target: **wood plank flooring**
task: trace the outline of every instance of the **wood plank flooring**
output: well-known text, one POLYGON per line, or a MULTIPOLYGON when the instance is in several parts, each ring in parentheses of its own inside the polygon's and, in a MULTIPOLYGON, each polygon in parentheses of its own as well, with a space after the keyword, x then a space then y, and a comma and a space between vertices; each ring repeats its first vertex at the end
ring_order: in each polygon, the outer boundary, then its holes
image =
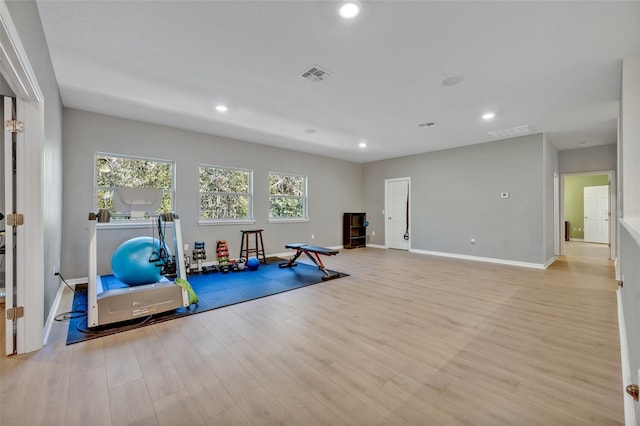
MULTIPOLYGON (((528 425, 623 424, 622 388, 613 267, 606 258, 589 256, 561 257, 546 271, 426 256, 399 251, 368 248, 343 251, 328 261, 329 266, 352 276, 262 299, 65 347, 66 323, 55 323, 49 345, 35 354, 0 358, 0 425, 22 425, 332 425, 419 424, 528 425)), ((70 309, 70 291, 61 310, 70 309)))

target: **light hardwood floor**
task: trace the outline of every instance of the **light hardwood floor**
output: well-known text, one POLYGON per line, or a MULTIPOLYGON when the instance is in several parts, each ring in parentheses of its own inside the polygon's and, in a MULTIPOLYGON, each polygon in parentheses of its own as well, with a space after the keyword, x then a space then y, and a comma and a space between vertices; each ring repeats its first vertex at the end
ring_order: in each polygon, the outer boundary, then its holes
MULTIPOLYGON (((49 345, 35 354, 0 358, 0 425, 207 425, 420 424, 532 425, 623 424, 621 372, 613 268, 608 260, 574 256, 559 259, 546 271, 426 256, 399 251, 368 248, 344 251, 327 261, 330 267, 352 276, 262 299, 65 347, 66 324, 56 322, 49 345)), ((61 309, 69 310, 69 299, 61 309)))

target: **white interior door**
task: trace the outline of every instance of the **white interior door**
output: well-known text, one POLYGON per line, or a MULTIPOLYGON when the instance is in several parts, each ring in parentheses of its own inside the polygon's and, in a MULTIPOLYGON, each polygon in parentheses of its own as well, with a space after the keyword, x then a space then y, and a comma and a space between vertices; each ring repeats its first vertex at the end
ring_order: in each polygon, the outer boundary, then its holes
MULTIPOLYGON (((5 176, 13 180, 9 183, 5 181, 5 201, 11 199, 12 206, 5 205, 5 215, 20 213, 24 220, 24 225, 11 226, 5 217, 5 235, 7 239, 5 246, 5 263, 8 274, 6 286, 12 306, 17 307, 17 314, 25 313, 14 321, 5 318, 8 333, 12 326, 17 338, 11 343, 7 341, 6 347, 8 353, 27 353, 41 348, 43 344, 44 306, 45 253, 44 230, 44 190, 43 167, 45 159, 44 118, 44 97, 5 2, 0 0, 0 72, 16 98, 12 108, 5 107, 3 113, 14 112, 16 119, 25 123, 23 131, 18 133, 5 132, 4 142, 11 138, 15 147, 15 162, 12 155, 5 155, 5 176)), ((2 105, 8 105, 6 97, 2 105)), ((9 148, 5 142, 5 154, 9 148)), ((10 309, 8 302, 5 306, 10 309)))
MULTIPOLYGON (((15 151, 14 136, 11 132, 7 131, 4 125, 8 120, 12 120, 14 116, 15 106, 14 99, 10 97, 4 97, 3 102, 4 118, 3 122, 4 136, 4 189, 5 187, 4 212, 5 215, 14 212, 14 196, 15 182, 14 167, 15 151)), ((15 302, 14 255, 14 227, 7 221, 5 225, 4 240, 5 304, 5 309, 8 310, 15 306, 15 302)), ((10 355, 16 353, 16 328, 17 322, 7 315, 5 315, 5 328, 6 346, 5 354, 10 355)))
POLYGON ((584 240, 590 242, 605 243, 609 243, 609 185, 584 187, 584 240))
POLYGON ((386 206, 385 210, 386 216, 385 237, 387 248, 406 250, 410 249, 410 207, 410 190, 410 178, 402 178, 400 179, 390 179, 386 180, 386 206))

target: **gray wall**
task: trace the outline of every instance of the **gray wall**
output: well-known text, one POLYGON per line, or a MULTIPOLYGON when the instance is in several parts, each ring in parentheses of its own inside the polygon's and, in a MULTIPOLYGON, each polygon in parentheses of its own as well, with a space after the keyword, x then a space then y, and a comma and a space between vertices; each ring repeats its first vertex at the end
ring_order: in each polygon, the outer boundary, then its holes
POLYGON ((639 189, 640 175, 640 126, 640 54, 632 57, 625 58, 623 64, 621 106, 621 118, 619 124, 621 145, 621 179, 625 182, 622 186, 622 194, 623 206, 622 215, 626 217, 633 216, 640 216, 640 193, 639 189))
POLYGON ((548 140, 544 137, 543 148, 543 173, 544 195, 543 199, 544 235, 544 249, 543 258, 545 263, 554 257, 554 180, 554 176, 558 171, 559 163, 558 152, 548 140))
POLYGON ((0 75, 0 95, 7 96, 15 96, 14 92, 13 91, 9 86, 6 80, 3 76, 0 75))
POLYGON ((43 197, 45 209, 44 216, 44 278, 44 315, 46 319, 58 289, 59 279, 53 275, 53 270, 59 266, 59 260, 61 244, 62 180, 62 105, 56 80, 44 34, 42 28, 37 7, 35 1, 7 1, 6 3, 45 99, 44 136, 44 161, 42 165, 43 169, 44 190, 43 197))
POLYGON ((369 163, 363 165, 364 208, 368 213, 369 227, 367 232, 376 231, 375 237, 370 237, 370 243, 383 245, 385 241, 383 216, 385 179, 404 177, 411 177, 412 249, 433 251, 541 264, 544 260, 543 229, 543 136, 539 134, 529 136, 369 163), (500 192, 510 192, 510 199, 500 199, 500 192), (476 245, 470 245, 470 238, 476 238, 476 245))
POLYGON ((617 162, 617 149, 614 143, 609 145, 605 145, 586 148, 559 151, 559 173, 574 173, 600 171, 615 170, 617 162))
MULTIPOLYGON (((96 209, 93 203, 94 155, 96 151, 176 161, 176 211, 180 214, 185 243, 192 245, 194 241, 205 241, 209 258, 213 258, 216 240, 227 240, 233 258, 238 256, 241 229, 263 229, 266 253, 283 253, 285 243, 303 242, 326 246, 342 245, 341 223, 343 211, 361 211, 362 166, 358 164, 255 144, 149 124, 71 109, 64 109, 64 140, 63 179, 64 187, 62 273, 67 277, 87 277, 88 240, 87 231, 87 213, 96 209), (252 169, 254 173, 254 209, 255 225, 198 226, 199 210, 198 164, 207 164, 252 169), (268 186, 267 177, 269 172, 283 172, 308 176, 309 210, 309 221, 305 223, 268 223, 268 186), (311 241, 311 234, 315 234, 315 240, 311 241)), ((111 254, 119 244, 134 236, 149 235, 151 229, 111 229, 99 231, 99 273, 108 273, 111 254)))

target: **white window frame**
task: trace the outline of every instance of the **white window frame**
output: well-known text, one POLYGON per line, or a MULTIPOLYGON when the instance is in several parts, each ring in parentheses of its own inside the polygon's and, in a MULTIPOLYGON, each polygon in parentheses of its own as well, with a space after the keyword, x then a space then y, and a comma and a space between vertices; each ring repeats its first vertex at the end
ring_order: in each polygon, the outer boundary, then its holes
POLYGON ((246 172, 249 174, 248 179, 248 193, 207 192, 203 192, 199 187, 198 196, 198 224, 203 226, 212 225, 248 224, 255 224, 253 204, 253 170, 249 169, 234 167, 205 164, 200 164, 198 168, 198 177, 200 173, 200 167, 231 170, 246 172), (202 218, 200 208, 201 196, 204 194, 222 194, 229 195, 248 196, 248 217, 243 219, 233 218, 202 218))
POLYGON ((308 176, 291 173, 277 172, 268 172, 267 185, 269 186, 270 179, 272 175, 276 175, 293 177, 305 179, 303 188, 304 192, 303 197, 281 195, 280 197, 293 198, 297 199, 302 197, 303 203, 303 217, 271 217, 270 202, 272 195, 269 190, 268 197, 269 202, 268 205, 268 223, 281 223, 304 222, 309 222, 308 211, 309 196, 308 191, 308 176))
MULTIPOLYGON (((97 162, 98 156, 140 160, 157 162, 162 163, 167 163, 171 165, 171 169, 172 185, 170 190, 162 189, 163 193, 169 193, 171 200, 171 210, 176 211, 175 199, 176 189, 176 162, 170 160, 139 156, 96 151, 94 155, 93 174, 94 172, 93 185, 93 206, 98 212, 98 191, 101 189, 115 189, 108 187, 99 187, 97 184, 97 162)), ((128 228, 148 227, 153 218, 149 217, 144 219, 117 219, 110 222, 97 224, 99 228, 107 227, 128 228)))

